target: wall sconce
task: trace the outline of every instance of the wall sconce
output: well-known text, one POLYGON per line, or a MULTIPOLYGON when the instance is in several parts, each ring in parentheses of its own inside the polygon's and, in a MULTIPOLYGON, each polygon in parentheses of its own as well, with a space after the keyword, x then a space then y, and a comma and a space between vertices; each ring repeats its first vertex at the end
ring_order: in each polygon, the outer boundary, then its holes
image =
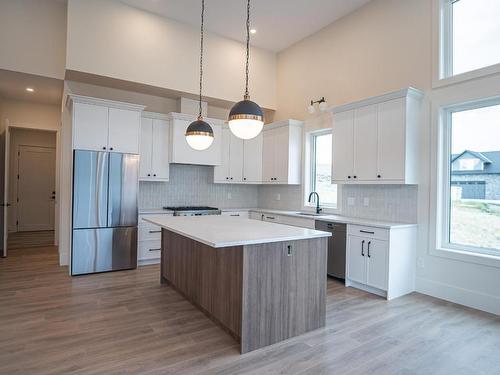
POLYGON ((315 112, 315 108, 314 104, 318 104, 319 109, 322 113, 323 112, 327 109, 327 103, 325 98, 323 96, 322 98, 316 101, 311 100, 310 103, 311 104, 307 107, 307 111, 311 114, 312 114, 315 112))

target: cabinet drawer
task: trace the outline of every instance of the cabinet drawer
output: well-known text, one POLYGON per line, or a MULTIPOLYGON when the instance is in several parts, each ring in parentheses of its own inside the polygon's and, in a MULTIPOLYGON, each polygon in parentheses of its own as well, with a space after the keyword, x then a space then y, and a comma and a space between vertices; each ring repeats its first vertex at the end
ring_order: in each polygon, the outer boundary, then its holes
POLYGON ((222 216, 226 216, 240 218, 244 218, 248 219, 249 217, 249 212, 247 211, 228 211, 224 212, 224 210, 221 214, 222 216))
POLYGON ((387 229, 358 225, 348 225, 348 234, 352 235, 382 240, 389 240, 389 230, 387 229))
POLYGON ((153 240, 160 240, 161 238, 161 228, 158 226, 151 224, 142 224, 138 226, 138 241, 153 240))
POLYGON ((147 259, 156 259, 161 257, 161 240, 150 240, 146 241, 138 241, 138 260, 147 259))

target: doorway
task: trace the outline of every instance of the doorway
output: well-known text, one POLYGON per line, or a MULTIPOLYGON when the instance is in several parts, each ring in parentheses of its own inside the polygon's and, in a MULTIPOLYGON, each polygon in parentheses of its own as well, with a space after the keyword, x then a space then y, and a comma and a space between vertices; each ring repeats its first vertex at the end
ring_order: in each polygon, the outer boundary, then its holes
POLYGON ((40 246, 49 246, 54 244, 54 233, 56 190, 56 133, 52 131, 10 127, 7 174, 8 204, 7 225, 8 233, 7 248, 15 249, 30 248, 40 246))

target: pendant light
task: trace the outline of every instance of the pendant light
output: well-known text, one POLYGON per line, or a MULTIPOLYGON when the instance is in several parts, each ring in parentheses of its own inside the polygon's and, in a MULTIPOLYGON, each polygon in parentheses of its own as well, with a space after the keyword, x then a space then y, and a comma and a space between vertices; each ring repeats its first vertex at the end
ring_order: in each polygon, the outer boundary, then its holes
POLYGON ((229 115, 229 126, 232 133, 237 137, 243 139, 250 139, 256 137, 262 130, 264 124, 263 119, 263 112, 259 105, 252 101, 251 102, 248 89, 249 71, 249 53, 250 31, 250 0, 247 0, 247 14, 246 29, 247 33, 246 46, 246 75, 244 99, 233 106, 229 115))
POLYGON ((201 13, 201 26, 200 49, 200 69, 199 92, 199 114, 197 120, 191 123, 186 130, 185 137, 189 146, 195 150, 201 151, 207 149, 212 145, 214 138, 213 130, 209 124, 203 120, 202 113, 202 89, 203 67, 203 59, 204 25, 204 0, 202 0, 201 13))

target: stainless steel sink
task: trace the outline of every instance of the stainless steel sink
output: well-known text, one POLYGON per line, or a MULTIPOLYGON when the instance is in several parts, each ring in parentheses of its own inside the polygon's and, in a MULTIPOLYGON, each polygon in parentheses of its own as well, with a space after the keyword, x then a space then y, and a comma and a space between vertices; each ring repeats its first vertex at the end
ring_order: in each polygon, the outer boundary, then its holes
POLYGON ((324 216, 324 214, 320 214, 304 212, 296 212, 297 215, 308 216, 315 217, 320 216, 324 216))

